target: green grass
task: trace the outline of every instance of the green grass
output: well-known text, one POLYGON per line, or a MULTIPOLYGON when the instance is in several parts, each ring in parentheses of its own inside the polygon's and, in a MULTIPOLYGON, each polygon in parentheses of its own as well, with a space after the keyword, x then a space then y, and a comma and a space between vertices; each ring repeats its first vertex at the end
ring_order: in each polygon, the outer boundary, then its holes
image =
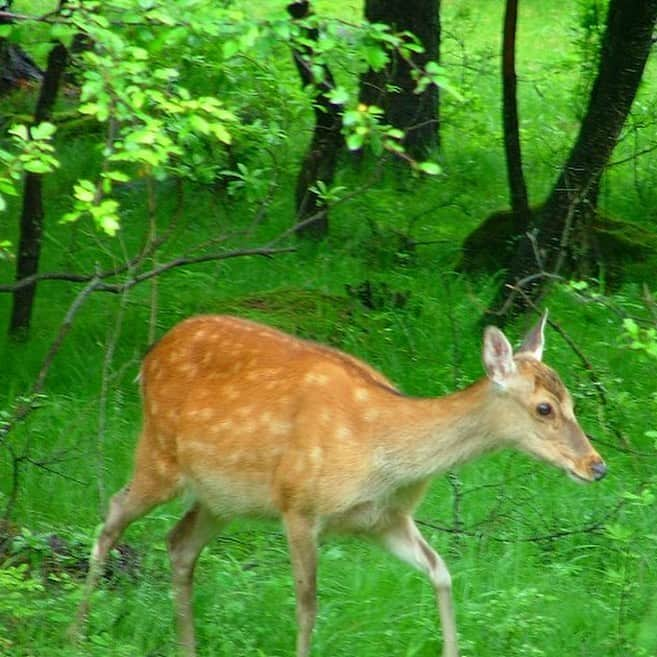
MULTIPOLYGON (((438 529, 454 527, 455 489, 447 478, 438 478, 418 513, 429 541, 445 556, 452 573, 463 657, 554 657, 571 656, 648 657, 657 653, 654 503, 649 497, 623 498, 654 487, 654 447, 645 432, 655 430, 655 364, 625 346, 619 318, 599 303, 585 303, 570 290, 557 287, 546 301, 552 316, 582 350, 604 384, 608 404, 603 407, 583 363, 556 331, 549 331, 546 360, 560 372, 577 401, 579 419, 611 466, 608 478, 596 486, 578 487, 558 472, 518 454, 498 453, 459 469, 459 521, 469 532, 461 536, 438 529), (619 428, 633 449, 650 456, 628 454, 612 429, 619 428)), ((502 5, 491 1, 443 3, 444 62, 466 94, 466 104, 445 96, 441 179, 419 180, 396 170, 332 213, 329 239, 271 259, 243 258, 192 267, 162 276, 158 283, 158 336, 184 316, 200 312, 232 312, 340 347, 371 362, 411 395, 440 395, 481 377, 479 314, 494 290, 494 278, 467 279, 453 272, 463 237, 489 213, 508 206, 500 129, 498 62, 502 5), (399 232, 425 243, 411 253, 400 250, 399 232), (374 308, 365 307, 357 294, 367 282, 373 289, 374 308)), ((32 463, 23 463, 13 531, 30 530, 24 546, 0 568, 0 654, 16 657, 175 655, 165 534, 185 509, 184 500, 166 505, 129 529, 124 539, 135 555, 128 568, 119 568, 95 596, 87 643, 76 649, 63 636, 81 593, 79 558, 89 550, 106 498, 128 479, 140 415, 135 376, 147 344, 150 288, 136 287, 125 303, 106 399, 101 401, 103 356, 118 327, 120 299, 100 293, 87 300, 50 371, 42 407, 11 434, 11 448, 20 453, 29 440, 32 463), (74 547, 69 557, 55 554, 45 539, 53 533, 74 547), (107 416, 103 440, 98 439, 101 410, 107 416), (9 570, 24 562, 28 572, 9 570)), ((431 587, 422 577, 374 547, 353 539, 331 539, 321 548, 320 611, 313 654, 363 657, 436 655, 441 642, 431 587)), ((200 655, 290 655, 294 644, 294 599, 284 538, 278 524, 238 521, 207 549, 198 566, 196 611, 200 655)), ((532 1, 521 8, 518 59, 524 156, 532 200, 537 203, 549 189, 578 127, 573 68, 578 56, 571 28, 576 22, 577 2, 555 7, 532 1)), ((145 217, 141 185, 125 190, 122 242, 99 237, 85 223, 72 227, 48 223, 42 270, 106 268, 139 245, 145 217)), ((0 344, 0 408, 8 408, 28 389, 77 289, 57 281, 40 285, 30 342, 0 344)), ((180 229, 160 261, 214 235, 248 226, 253 210, 245 200, 224 200, 212 190, 187 187, 180 229)), ((643 157, 636 180, 632 165, 613 168, 604 181, 602 199, 608 213, 651 226, 657 166, 643 157)), ((250 241, 236 236, 229 246, 266 242, 290 225, 296 169, 309 132, 308 112, 289 107, 286 120, 300 123, 281 157, 283 174, 266 218, 250 241)), ((70 184, 98 161, 84 142, 71 139, 62 144, 66 165, 48 187, 49 217, 67 209, 70 184)), ((611 300, 631 312, 641 312, 641 280, 627 282, 611 300)), ((167 225, 176 203, 171 188, 158 188, 158 224, 167 225)), ((369 173, 345 160, 337 182, 351 187, 366 182, 369 173)), ((642 116, 649 115, 656 66, 652 61, 637 102, 642 116)), ((6 501, 13 477, 6 451, 0 459, 0 504, 6 501)), ((321 3, 317 9, 354 17, 361 9, 353 3, 321 3)), ((508 328, 515 341, 531 321, 523 317, 508 328)), ((628 136, 613 157, 622 159, 636 147, 628 136)), ((297 83, 288 61, 280 88, 297 83)), ((0 295, 0 317, 8 317, 9 297, 0 295)), ((263 81, 256 92, 275 95, 271 81, 263 81)), ((11 266, 0 263, 0 277, 11 280, 11 266)))

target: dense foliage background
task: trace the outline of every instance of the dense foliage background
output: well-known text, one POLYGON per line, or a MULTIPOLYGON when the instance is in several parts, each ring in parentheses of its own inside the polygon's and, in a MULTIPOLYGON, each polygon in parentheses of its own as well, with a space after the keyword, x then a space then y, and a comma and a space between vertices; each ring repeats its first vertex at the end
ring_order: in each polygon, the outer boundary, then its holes
MULTIPOLYGON (((502 135, 500 53, 504 5, 495 1, 442 0, 441 68, 427 66, 416 74, 426 87, 441 81, 440 146, 420 158, 405 151, 400 133, 358 100, 358 76, 416 41, 363 23, 360 2, 315 2, 317 66, 329 66, 335 81, 330 102, 344 106, 344 139, 333 181, 315 190, 330 212, 329 233, 321 240, 295 237, 295 186, 313 129, 316 88, 303 90, 290 52, 308 45, 307 26, 294 27, 282 4, 175 0, 162 4, 119 0, 105 3, 66 3, 57 21, 18 18, 0 31, 45 70, 54 38, 74 52, 49 119, 27 135, 41 85, 31 83, 0 98, 0 210, 0 316, 10 322, 25 175, 42 176, 44 219, 37 291, 29 329, 0 342, 0 655, 175 655, 168 566, 163 537, 187 506, 184 500, 163 506, 129 529, 115 553, 104 586, 94 598, 87 643, 71 646, 64 634, 81 594, 86 558, 109 497, 129 476, 140 411, 135 377, 147 346, 184 316, 208 312, 240 314, 343 349, 372 363, 410 395, 441 395, 480 378, 481 321, 503 275, 500 271, 461 272, 461 244, 487 217, 509 206, 502 135)), ((578 487, 558 472, 512 452, 495 453, 437 480, 418 514, 427 538, 446 559, 452 574, 463 657, 593 655, 645 657, 657 654, 655 491, 657 312, 654 247, 657 206, 656 60, 653 52, 613 156, 600 180, 599 208, 628 249, 620 265, 555 281, 539 304, 550 308, 546 361, 560 373, 577 402, 578 418, 611 468, 604 482, 578 487)), ((576 137, 595 75, 608 4, 594 0, 549 3, 527 0, 520 7, 516 57, 523 164, 531 203, 545 199, 576 137)), ((320 557, 320 612, 314 650, 317 655, 435 655, 440 647, 432 589, 422 577, 363 542, 342 539, 326 542, 320 557)), ((209 546, 199 563, 196 605, 200 655, 291 655, 294 643, 294 602, 285 541, 278 525, 240 520, 209 546)), ((15 1, 12 13, 37 17, 55 11, 55 2, 15 1)), ((535 320, 531 310, 508 321, 505 330, 514 341, 535 320)))

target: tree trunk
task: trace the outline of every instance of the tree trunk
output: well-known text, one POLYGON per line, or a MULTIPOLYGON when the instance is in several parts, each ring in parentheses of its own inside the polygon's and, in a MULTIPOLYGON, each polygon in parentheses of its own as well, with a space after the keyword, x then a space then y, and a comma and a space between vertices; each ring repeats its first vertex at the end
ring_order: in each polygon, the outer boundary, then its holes
MULTIPOLYGON (((417 158, 424 158, 431 149, 439 145, 439 89, 432 84, 421 94, 414 93, 416 84, 411 75, 412 67, 395 52, 389 66, 379 71, 369 70, 360 78, 360 101, 367 105, 375 105, 384 109, 386 122, 406 133, 404 144, 410 155, 417 158), (388 91, 390 85, 398 89, 395 94, 388 91)), ((424 53, 413 53, 413 64, 422 68, 430 61, 439 61, 440 29, 440 0, 408 0, 404 3, 397 0, 365 0, 365 17, 369 22, 389 24, 394 31, 410 31, 418 38, 424 48, 424 53)))
MULTIPOLYGON (((16 280, 20 280, 38 272, 44 216, 42 196, 42 174, 27 173, 25 177, 22 210, 20 220, 20 231, 16 267, 16 280)), ((46 71, 43 80, 34 116, 34 126, 49 118, 58 92, 61 78, 67 62, 67 50, 63 44, 57 43, 50 52, 46 71)), ((14 290, 9 332, 13 337, 24 337, 29 329, 36 287, 34 283, 14 290)))
POLYGON ((522 167, 522 156, 519 132, 519 123, 517 101, 517 80, 515 66, 515 51, 517 16, 518 0, 507 0, 504 23, 502 57, 503 107, 503 117, 504 139, 507 173, 510 196, 510 202, 517 234, 522 234, 528 229, 531 215, 527 190, 522 167))
MULTIPOLYGON (((293 57, 304 88, 310 85, 317 91, 313 104, 315 123, 311 143, 301 165, 295 192, 296 220, 298 227, 295 232, 300 237, 322 238, 328 234, 328 208, 325 202, 313 188, 320 181, 327 185, 331 184, 334 178, 338 154, 343 142, 343 137, 341 133, 343 106, 330 102, 327 95, 335 86, 334 78, 327 66, 322 65, 322 77, 317 80, 312 68, 312 45, 304 45, 293 51, 293 57)), ((287 7, 288 12, 294 20, 306 18, 312 13, 310 2, 304 0, 291 3, 287 7)), ((319 35, 317 29, 307 29, 305 36, 310 42, 316 42, 319 35)))
POLYGON ((598 71, 576 142, 552 190, 534 223, 532 236, 522 235, 512 260, 511 266, 494 302, 493 307, 505 301, 505 308, 512 311, 524 309, 530 300, 537 300, 550 281, 544 274, 562 274, 580 255, 581 240, 575 241, 578 236, 587 238, 587 224, 595 209, 600 178, 615 146, 636 94, 653 41, 653 32, 657 18, 657 0, 610 0, 598 71), (513 291, 508 298, 507 285, 516 287, 522 282, 523 295, 513 291))

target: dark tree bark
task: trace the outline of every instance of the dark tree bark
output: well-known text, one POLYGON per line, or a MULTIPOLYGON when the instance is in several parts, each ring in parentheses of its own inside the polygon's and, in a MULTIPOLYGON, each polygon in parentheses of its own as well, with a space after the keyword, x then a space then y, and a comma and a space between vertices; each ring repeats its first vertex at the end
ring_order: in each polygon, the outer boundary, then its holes
MULTIPOLYGON (((5 39, 0 39, 0 96, 26 84, 42 82, 43 73, 30 57, 19 47, 5 39)), ((6 12, 10 10, 12 1, 0 3, 0 11, 6 12)), ((0 25, 11 23, 9 18, 0 17, 0 25)))
MULTIPOLYGON (((343 144, 343 137, 341 133, 343 106, 330 102, 327 95, 335 86, 334 79, 330 70, 326 65, 322 65, 322 77, 317 81, 312 68, 312 46, 307 45, 293 51, 293 57, 304 88, 310 86, 317 91, 313 101, 315 124, 311 143, 301 165, 295 191, 296 223, 300 225, 295 232, 300 237, 320 238, 327 235, 329 226, 328 206, 312 188, 320 181, 328 185, 333 181, 337 163, 338 154, 343 144)), ((295 20, 306 18, 311 14, 310 2, 300 1, 289 4, 287 8, 289 14, 295 20)), ((319 35, 317 29, 307 29, 305 37, 312 42, 317 41, 319 35)))
POLYGON ((515 229, 518 234, 525 232, 529 226, 531 214, 528 197, 522 166, 522 156, 519 132, 519 123, 517 101, 517 79, 515 65, 515 49, 518 0, 507 0, 505 14, 503 36, 502 62, 503 102, 503 126, 506 163, 512 213, 514 217, 515 229))
MULTIPOLYGON (((22 210, 20 220, 20 231, 16 267, 16 281, 37 273, 40 255, 44 216, 42 193, 43 175, 35 173, 27 173, 24 182, 22 210)), ((68 58, 67 50, 63 44, 57 43, 50 52, 34 115, 34 126, 50 118, 68 58)), ((14 291, 9 331, 13 337, 21 337, 26 335, 29 328, 36 289, 36 284, 32 283, 14 291)))
POLYGON ((653 32, 657 18, 657 0, 610 0, 598 71, 578 136, 569 156, 549 196, 534 220, 532 236, 525 234, 520 239, 506 277, 493 304, 494 308, 505 302, 504 307, 512 312, 524 309, 530 300, 539 298, 549 281, 545 276, 538 276, 523 286, 523 296, 512 292, 509 298, 507 286, 515 286, 536 274, 544 273, 557 274, 567 272, 582 256, 582 250, 590 236, 589 226, 595 211, 600 178, 615 146, 636 94, 653 41, 653 32))
MULTIPOLYGON (((380 71, 368 70, 360 79, 360 101, 367 105, 375 105, 383 109, 387 123, 406 132, 405 146, 410 155, 417 158, 425 157, 431 149, 439 145, 439 89, 432 84, 421 94, 414 93, 416 84, 411 75, 412 66, 395 52, 390 65, 380 71), (390 85, 398 89, 397 94, 386 91, 390 85)), ((397 0, 365 0, 365 18, 372 23, 386 23, 396 31, 410 31, 418 38, 424 48, 424 53, 413 53, 413 64, 422 68, 430 61, 439 61, 440 29, 440 0, 408 0, 404 3, 397 0)))

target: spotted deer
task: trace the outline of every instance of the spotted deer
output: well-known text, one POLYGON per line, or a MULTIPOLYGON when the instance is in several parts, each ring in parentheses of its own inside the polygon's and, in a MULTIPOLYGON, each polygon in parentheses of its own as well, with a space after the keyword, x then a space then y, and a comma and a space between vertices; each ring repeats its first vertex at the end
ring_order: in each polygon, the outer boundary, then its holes
POLYGON ((87 613, 90 595, 100 578, 108 553, 126 527, 149 510, 183 492, 192 493, 193 505, 168 536, 179 645, 185 657, 196 655, 192 611, 192 580, 195 563, 204 546, 234 517, 251 515, 281 518, 287 536, 297 598, 297 657, 309 655, 317 608, 316 591, 317 541, 322 532, 340 531, 366 535, 415 568, 425 573, 435 589, 442 630, 443 657, 458 657, 457 636, 448 568, 419 532, 412 515, 426 491, 432 477, 494 448, 511 446, 560 468, 579 483, 601 480, 607 468, 574 417, 572 399, 557 374, 541 362, 546 318, 544 314, 515 354, 502 331, 489 326, 484 333, 483 360, 487 376, 463 390, 440 398, 415 398, 404 395, 376 370, 348 354, 297 338, 259 324, 231 316, 197 316, 182 322, 165 335, 146 355, 140 375, 144 409, 142 434, 136 450, 133 479, 112 498, 104 525, 92 551, 85 593, 73 627, 79 631, 87 613))

